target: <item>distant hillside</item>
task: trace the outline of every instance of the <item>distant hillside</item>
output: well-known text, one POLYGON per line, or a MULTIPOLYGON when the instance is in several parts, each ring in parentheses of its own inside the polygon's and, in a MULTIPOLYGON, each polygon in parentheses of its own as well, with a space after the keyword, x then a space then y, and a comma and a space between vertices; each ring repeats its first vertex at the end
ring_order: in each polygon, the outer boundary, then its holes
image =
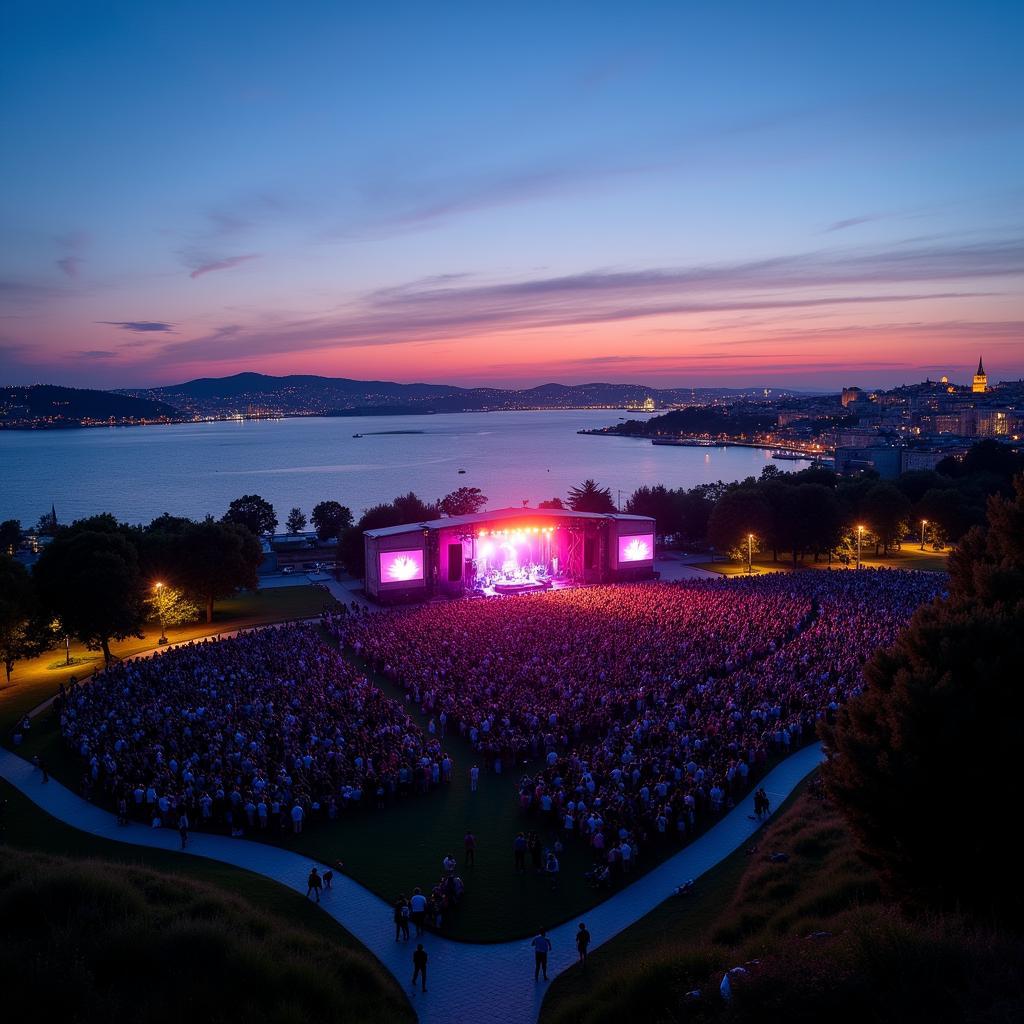
POLYGON ((136 397, 110 392, 44 385, 0 387, 0 427, 49 427, 76 426, 99 421, 123 423, 164 419, 181 419, 181 414, 178 409, 161 400, 136 397))
MULTIPOLYGON (((248 372, 221 378, 203 378, 155 389, 127 391, 121 393, 162 401, 196 415, 225 415, 257 413, 273 413, 282 415, 337 414, 346 410, 441 412, 527 408, 567 408, 585 406, 619 407, 652 398, 658 406, 717 397, 764 397, 760 389, 658 389, 639 384, 594 383, 578 385, 550 383, 528 389, 474 388, 422 383, 403 384, 390 381, 365 381, 309 375, 272 376, 248 372)), ((774 398, 795 392, 773 389, 774 398)))

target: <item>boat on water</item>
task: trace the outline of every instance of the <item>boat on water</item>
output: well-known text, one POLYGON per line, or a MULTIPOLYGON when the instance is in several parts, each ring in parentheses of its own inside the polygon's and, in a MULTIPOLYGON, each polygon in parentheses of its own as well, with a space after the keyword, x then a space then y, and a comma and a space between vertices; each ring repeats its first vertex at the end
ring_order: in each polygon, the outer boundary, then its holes
POLYGON ((364 436, 360 433, 352 434, 353 438, 361 438, 364 436))
POLYGON ((458 470, 458 474, 465 474, 466 472, 467 471, 463 468, 459 468, 458 470))

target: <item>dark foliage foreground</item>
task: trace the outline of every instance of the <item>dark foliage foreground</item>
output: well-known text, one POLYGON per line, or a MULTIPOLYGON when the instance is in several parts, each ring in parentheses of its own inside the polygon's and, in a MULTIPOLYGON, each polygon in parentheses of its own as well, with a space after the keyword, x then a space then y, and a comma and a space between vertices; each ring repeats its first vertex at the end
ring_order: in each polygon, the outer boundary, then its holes
POLYGON ((266 1024, 409 1021, 409 1007, 394 994, 382 969, 370 959, 227 896, 212 887, 147 870, 93 861, 77 861, 4 849, 0 857, 0 982, 6 1019, 106 1024, 112 1021, 151 1024, 190 1021, 266 1024))

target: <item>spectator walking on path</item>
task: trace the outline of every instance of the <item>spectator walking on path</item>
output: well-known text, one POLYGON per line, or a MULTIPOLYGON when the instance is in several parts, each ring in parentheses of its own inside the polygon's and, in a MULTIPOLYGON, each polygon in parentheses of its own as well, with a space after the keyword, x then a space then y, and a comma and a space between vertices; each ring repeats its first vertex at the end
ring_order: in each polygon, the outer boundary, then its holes
POLYGON ((179 818, 178 825, 178 829, 181 841, 181 849, 184 850, 187 844, 189 835, 189 820, 187 814, 183 812, 179 818))
POLYGON ((308 899, 312 894, 315 895, 316 902, 319 904, 320 900, 320 893, 322 885, 322 880, 316 867, 314 866, 311 871, 308 878, 307 895, 308 899))
POLYGON ((528 843, 526 838, 521 831, 515 838, 513 844, 515 869, 519 873, 525 872, 525 861, 528 843))
POLYGON ((48 767, 44 758, 40 757, 38 763, 42 778, 43 784, 48 783, 49 777, 48 767))
POLYGON ((427 905, 427 900, 418 887, 414 891, 413 895, 410 900, 410 915, 416 930, 416 938, 421 937, 423 933, 425 916, 427 905))
POLYGON ((409 940, 409 924, 410 912, 408 902, 404 896, 400 896, 395 904, 393 917, 395 925, 395 941, 409 940))
POLYGON ((578 952, 578 956, 580 964, 585 967, 587 962, 587 957, 589 945, 591 941, 591 936, 584 923, 580 922, 576 936, 576 944, 578 952))
POLYGON ((541 928, 537 936, 535 936, 531 943, 535 953, 535 983, 538 979, 539 975, 543 972, 543 980, 548 981, 547 970, 547 964, 548 954, 552 948, 552 944, 546 935, 546 929, 541 928))
POLYGON ((464 844, 465 856, 464 860, 465 866, 475 866, 475 858, 476 838, 473 832, 467 829, 464 838, 464 844))
POLYGON ((420 979, 423 993, 427 993, 426 982, 426 978, 428 955, 424 948, 422 943, 418 943, 416 949, 413 954, 414 973, 412 979, 412 987, 415 988, 417 980, 420 979))
POLYGON ((477 792, 479 776, 480 771, 478 766, 474 765, 470 770, 470 784, 471 792, 477 792))

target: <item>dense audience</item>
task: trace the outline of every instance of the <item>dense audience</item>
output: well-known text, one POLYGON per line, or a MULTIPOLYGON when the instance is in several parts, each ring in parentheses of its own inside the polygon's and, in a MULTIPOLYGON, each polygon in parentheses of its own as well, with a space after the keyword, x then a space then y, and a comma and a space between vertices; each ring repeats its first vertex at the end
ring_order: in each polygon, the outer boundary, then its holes
POLYGON ((671 584, 619 584, 533 594, 506 600, 448 602, 358 618, 332 617, 327 624, 335 636, 403 686, 437 731, 457 727, 491 767, 501 770, 551 749, 569 749, 587 736, 602 735, 621 715, 622 706, 641 706, 654 694, 664 693, 673 686, 729 672, 776 649, 812 618, 814 601, 797 587, 753 587, 741 581, 727 586, 714 582, 683 586, 671 584))
MULTIPOLYGON (((356 806, 376 807, 450 782, 454 764, 442 745, 452 732, 465 737, 483 767, 515 773, 523 830, 512 843, 517 868, 547 875, 557 888, 561 850, 569 843, 587 845, 593 856, 591 884, 602 888, 629 876, 654 842, 685 841, 735 804, 777 758, 811 740, 818 718, 831 715, 862 686, 862 665, 878 646, 890 643, 918 605, 932 597, 942 582, 932 576, 891 570, 776 575, 739 580, 599 586, 497 599, 454 601, 368 615, 334 614, 323 619, 328 634, 400 685, 428 722, 421 732, 401 706, 368 681, 312 624, 269 628, 231 639, 198 642, 112 668, 62 697, 61 730, 86 766, 84 789, 117 806, 122 817, 227 830, 236 835, 273 829, 299 833, 310 822, 335 819, 356 806)), ((434 927, 461 898, 463 883, 446 857, 441 880, 417 901, 434 927)))
POLYGON ((381 806, 407 793, 427 791, 451 774, 451 763, 436 737, 425 737, 398 702, 387 697, 323 640, 314 625, 266 628, 231 639, 194 642, 149 658, 126 661, 96 676, 88 686, 72 689, 63 699, 61 722, 64 737, 87 765, 83 786, 90 795, 116 803, 126 814, 154 824, 175 824, 184 812, 193 827, 222 828, 237 834, 279 829, 299 833, 308 822, 336 819, 352 806, 381 806))
POLYGON ((533 756, 518 785, 521 813, 568 841, 585 842, 594 854, 593 884, 606 885, 630 873, 649 842, 674 837, 684 840, 730 808, 776 758, 812 739, 817 718, 831 714, 861 686, 861 668, 874 649, 892 642, 917 605, 933 597, 939 584, 934 576, 890 570, 765 576, 741 581, 596 587, 494 601, 458 602, 329 623, 336 637, 397 680, 442 732, 457 727, 495 770, 533 756))

